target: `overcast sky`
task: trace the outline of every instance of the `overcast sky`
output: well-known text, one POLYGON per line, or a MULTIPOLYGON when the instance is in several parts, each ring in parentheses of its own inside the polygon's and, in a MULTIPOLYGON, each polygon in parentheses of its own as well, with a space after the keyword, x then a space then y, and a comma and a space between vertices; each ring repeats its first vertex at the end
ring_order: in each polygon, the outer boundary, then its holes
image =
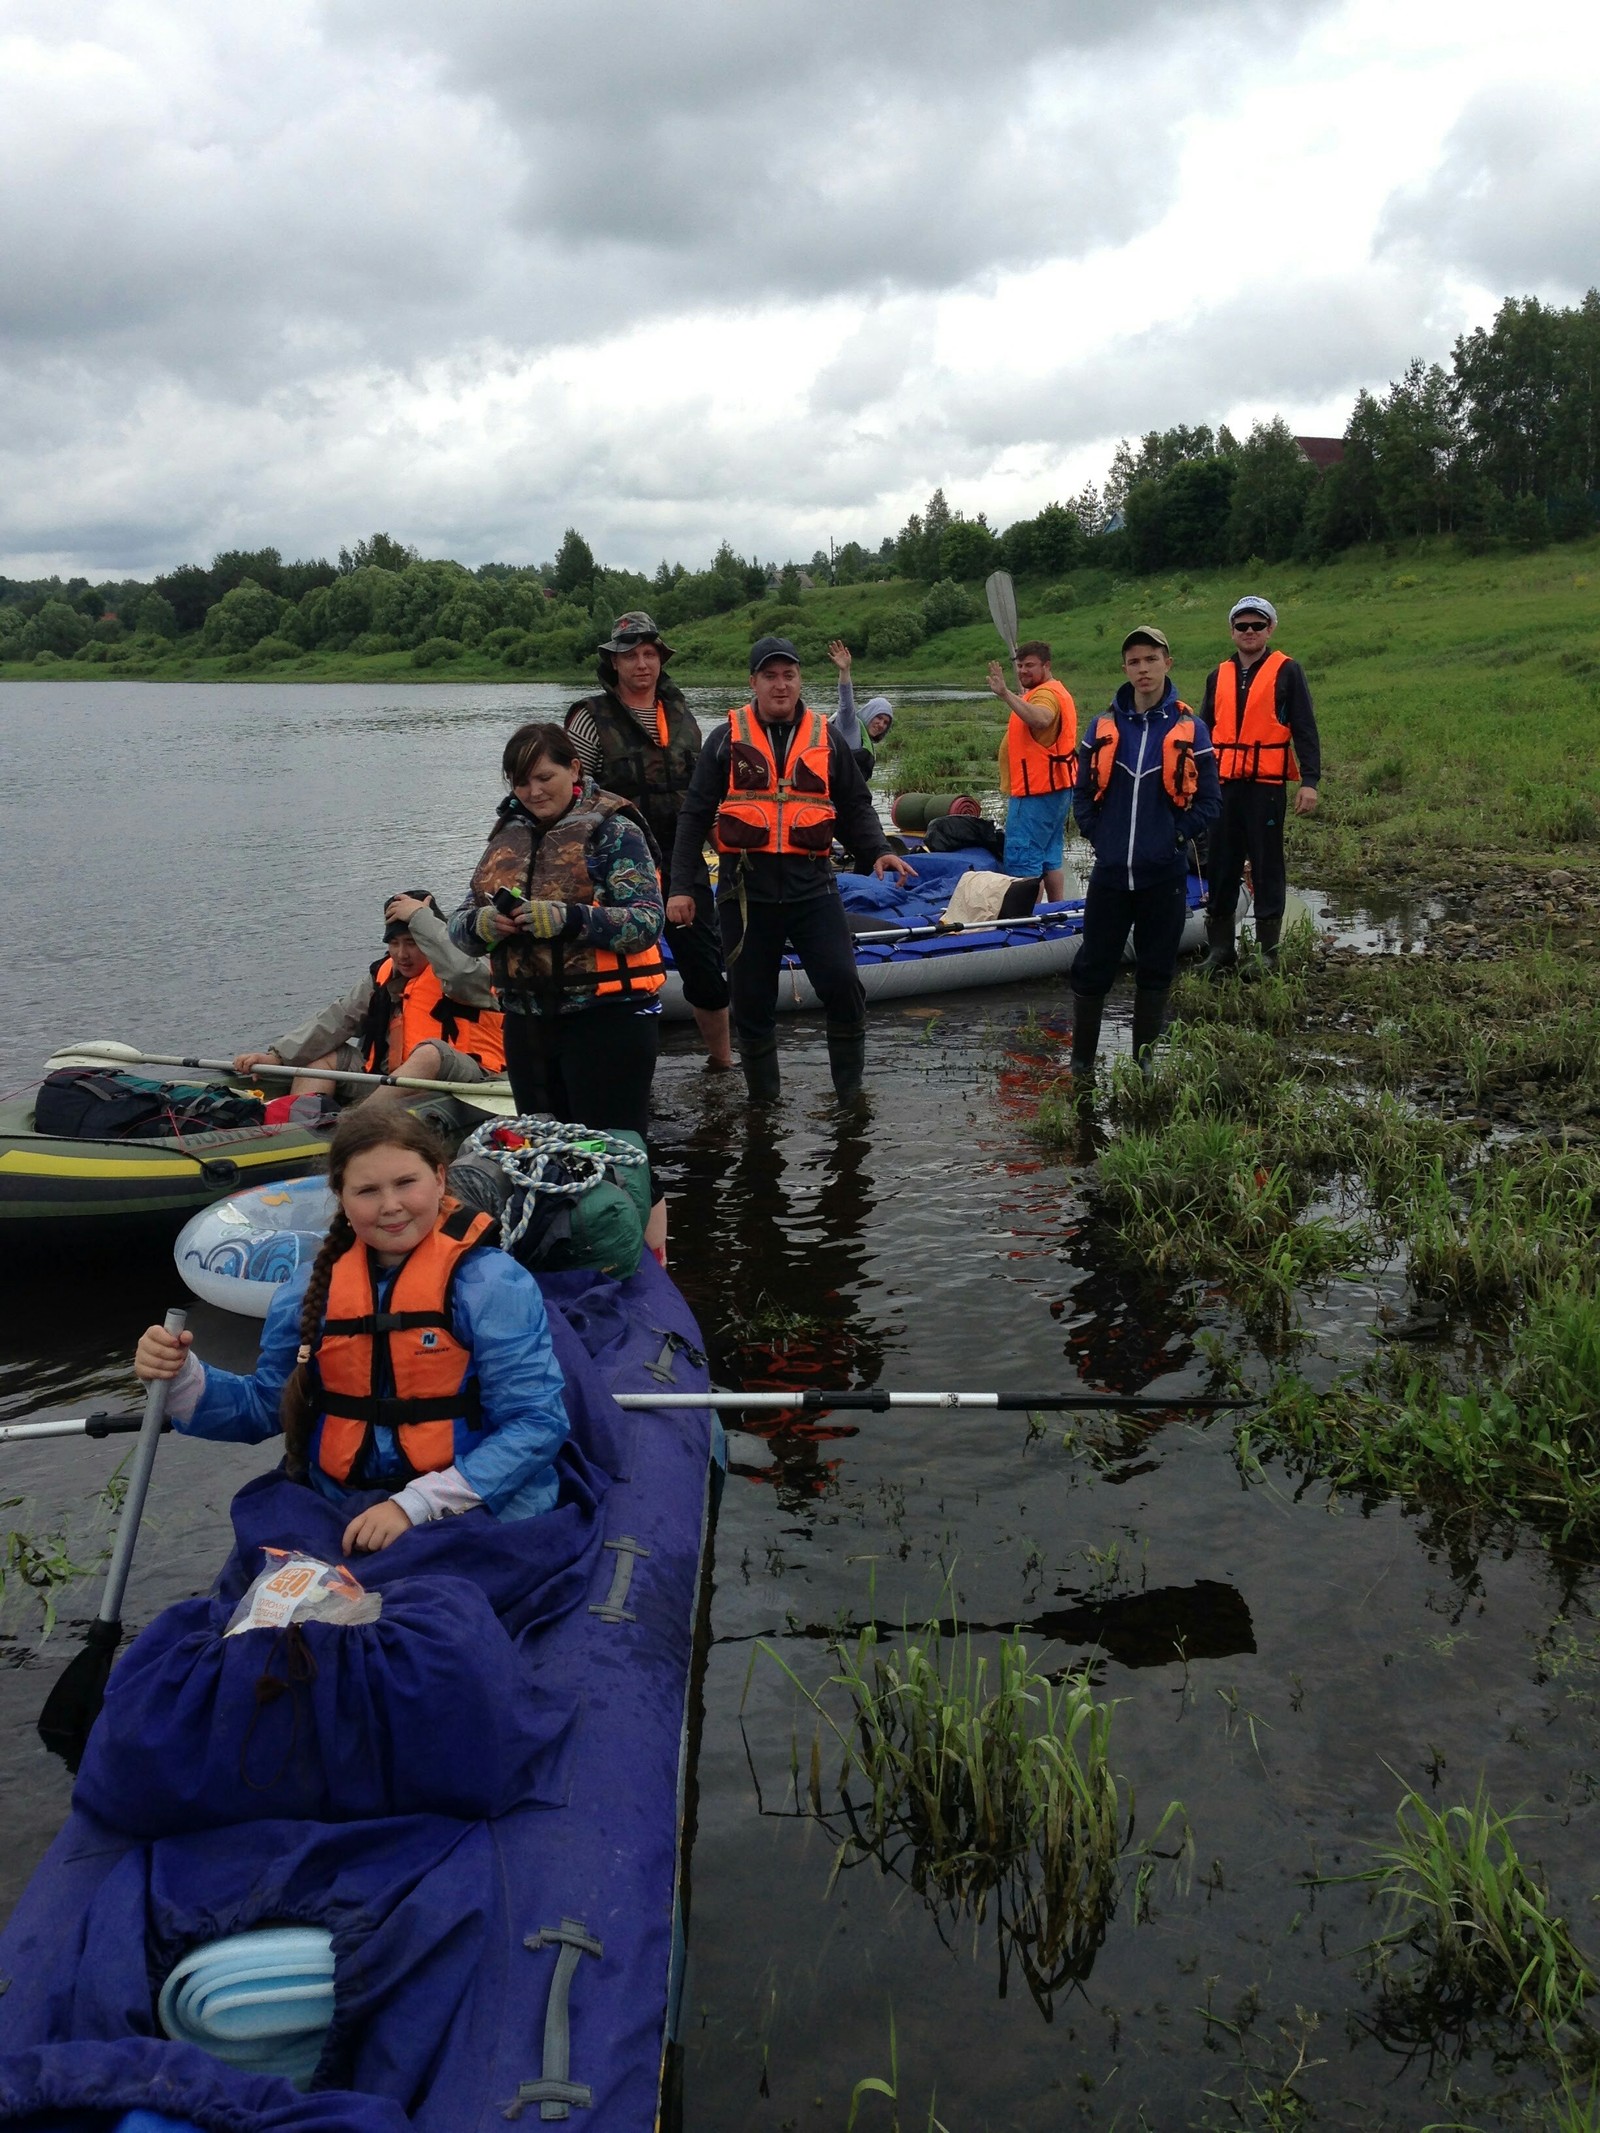
POLYGON ((773 559, 895 530, 934 486, 999 526, 1102 476, 1117 437, 1156 426, 1284 413, 1301 432, 1338 433, 1358 385, 1383 386, 1415 354, 1439 359, 1508 292, 1572 300, 1600 276, 1600 41, 1590 0, 1037 0, 361 0, 0 1, 0 571, 142 575, 237 544, 315 556, 378 528, 464 562, 545 560, 571 523, 613 564, 704 563, 720 539, 773 559))

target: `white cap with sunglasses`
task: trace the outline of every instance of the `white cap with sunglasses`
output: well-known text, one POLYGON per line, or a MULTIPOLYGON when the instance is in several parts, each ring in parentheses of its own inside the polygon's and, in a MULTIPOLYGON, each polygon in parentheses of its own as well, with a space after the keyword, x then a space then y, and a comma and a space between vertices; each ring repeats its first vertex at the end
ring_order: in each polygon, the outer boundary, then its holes
POLYGON ((1262 617, 1268 629, 1276 626, 1278 618, 1276 609, 1270 601, 1256 596, 1248 596, 1236 601, 1230 610, 1228 619, 1231 627, 1247 617, 1262 617))

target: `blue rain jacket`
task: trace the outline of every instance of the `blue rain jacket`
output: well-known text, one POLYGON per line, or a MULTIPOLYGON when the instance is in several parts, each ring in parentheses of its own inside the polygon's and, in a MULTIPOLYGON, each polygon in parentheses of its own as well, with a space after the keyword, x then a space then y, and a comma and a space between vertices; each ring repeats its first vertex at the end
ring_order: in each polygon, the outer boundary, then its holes
MULTIPOLYGON (((532 1276, 504 1252, 491 1248, 474 1251, 461 1264, 453 1290, 452 1323, 456 1337, 471 1351, 481 1393, 484 1430, 455 1463, 486 1507, 501 1519, 518 1519, 545 1512, 556 1502, 555 1458, 569 1432, 562 1373, 555 1357, 544 1303, 532 1276)), ((255 1444, 279 1433, 279 1398, 297 1359, 300 1311, 311 1269, 309 1263, 281 1286, 267 1313, 256 1372, 244 1377, 206 1364, 206 1386, 192 1417, 174 1426, 192 1435, 255 1444)), ((371 1472, 380 1483, 405 1479, 407 1471, 392 1430, 375 1428, 371 1472)), ((312 1484, 335 1504, 352 1505, 372 1501, 372 1485, 346 1490, 313 1466, 312 1484)), ((379 1283, 380 1302, 393 1276, 379 1283)))
POLYGON ((1169 679, 1164 699, 1148 713, 1135 709, 1132 683, 1123 683, 1108 709, 1118 728, 1118 750, 1109 789, 1097 805, 1091 796, 1090 772, 1092 720, 1079 749, 1079 777, 1072 796, 1075 820, 1096 853, 1091 879, 1114 880, 1134 890, 1185 872, 1185 843, 1212 828, 1220 812, 1220 785, 1209 732, 1202 720, 1195 719, 1195 760, 1199 784, 1192 804, 1184 811, 1172 806, 1162 782, 1162 750, 1167 735, 1185 712, 1169 679))

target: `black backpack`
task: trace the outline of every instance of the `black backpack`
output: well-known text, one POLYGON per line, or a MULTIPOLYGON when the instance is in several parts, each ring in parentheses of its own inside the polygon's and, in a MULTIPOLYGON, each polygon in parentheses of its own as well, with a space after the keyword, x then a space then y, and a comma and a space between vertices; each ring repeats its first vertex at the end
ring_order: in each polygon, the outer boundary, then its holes
POLYGON ((39 1088, 34 1117, 34 1132, 52 1137, 99 1139, 160 1138, 195 1132, 236 1129, 261 1124, 265 1108, 259 1099, 237 1095, 224 1088, 153 1082, 99 1067, 61 1068, 48 1075, 39 1088))

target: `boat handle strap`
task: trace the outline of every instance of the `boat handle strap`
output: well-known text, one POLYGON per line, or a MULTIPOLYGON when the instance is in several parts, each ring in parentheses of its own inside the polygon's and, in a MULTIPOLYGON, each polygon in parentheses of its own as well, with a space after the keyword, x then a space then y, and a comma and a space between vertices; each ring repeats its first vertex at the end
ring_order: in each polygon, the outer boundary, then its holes
POLYGON ((589 1612, 610 1623, 636 1620, 635 1614, 624 1605, 629 1594, 635 1559, 649 1557, 651 1550, 642 1546, 630 1535, 604 1542, 605 1547, 614 1551, 616 1557, 610 1590, 602 1602, 590 1604, 589 1612))
POLYGON ((503 2108, 506 2119, 517 2120, 526 2106, 538 2102, 542 2121, 565 2120, 573 2107, 588 2108, 593 2102, 591 2086, 570 2080, 570 2040, 569 1999, 572 1981, 583 1953, 602 1959, 604 1945, 590 1935, 581 1921, 564 1917, 557 1929, 546 1928, 524 1938, 525 1948, 535 1952, 553 1944, 559 1948, 545 2013, 541 2078, 522 2083, 513 2101, 503 2108))

